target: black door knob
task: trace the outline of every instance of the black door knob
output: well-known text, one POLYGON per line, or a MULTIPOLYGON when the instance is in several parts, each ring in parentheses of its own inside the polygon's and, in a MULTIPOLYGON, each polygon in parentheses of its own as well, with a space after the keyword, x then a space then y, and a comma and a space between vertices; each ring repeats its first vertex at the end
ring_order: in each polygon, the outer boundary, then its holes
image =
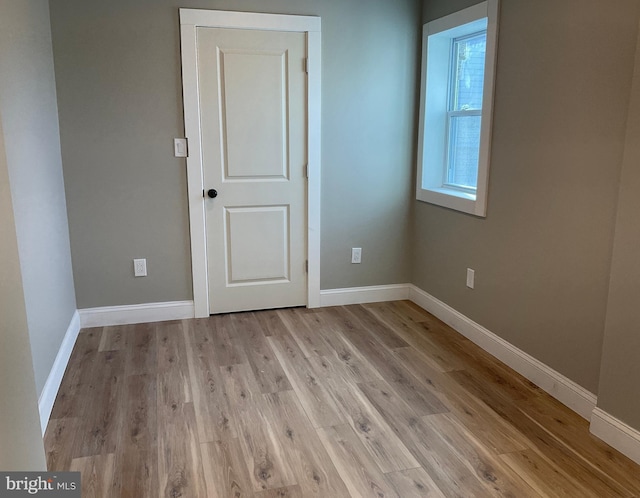
POLYGON ((209 189, 207 193, 209 198, 216 198, 218 194, 216 190, 214 189, 209 189))

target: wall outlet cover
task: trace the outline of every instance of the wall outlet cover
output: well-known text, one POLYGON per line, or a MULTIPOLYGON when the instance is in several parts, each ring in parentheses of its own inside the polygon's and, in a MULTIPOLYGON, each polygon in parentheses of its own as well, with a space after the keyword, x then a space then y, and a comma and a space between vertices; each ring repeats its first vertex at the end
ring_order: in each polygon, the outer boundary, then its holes
POLYGON ((147 274, 146 259, 135 259, 133 260, 134 264, 134 276, 138 277, 142 277, 147 276, 147 274))

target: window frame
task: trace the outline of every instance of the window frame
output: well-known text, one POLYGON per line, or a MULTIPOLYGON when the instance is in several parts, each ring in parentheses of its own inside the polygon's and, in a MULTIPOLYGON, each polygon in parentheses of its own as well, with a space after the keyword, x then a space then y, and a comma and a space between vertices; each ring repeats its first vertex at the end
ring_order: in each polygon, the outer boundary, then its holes
POLYGON ((486 1, 423 25, 422 60, 419 131, 418 142, 416 199, 422 201, 482 217, 486 216, 494 92, 497 45, 499 0, 486 1), (451 80, 450 48, 453 40, 474 32, 482 31, 486 28, 487 35, 481 120, 480 147, 477 184, 476 190, 447 184, 447 175, 449 148, 449 84, 451 80))

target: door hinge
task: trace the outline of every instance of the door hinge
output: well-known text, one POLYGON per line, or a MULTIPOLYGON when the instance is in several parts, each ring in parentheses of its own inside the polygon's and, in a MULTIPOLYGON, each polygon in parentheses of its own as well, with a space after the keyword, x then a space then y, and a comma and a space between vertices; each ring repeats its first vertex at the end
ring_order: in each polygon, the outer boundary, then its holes
POLYGON ((304 59, 304 67, 305 73, 309 74, 309 59, 308 57, 304 59))
POLYGON ((305 165, 305 171, 304 173, 306 178, 308 179, 309 177, 309 165, 307 165, 309 164, 305 165))
POLYGON ((307 259, 305 262, 305 272, 308 273, 309 269, 309 263, 307 259))

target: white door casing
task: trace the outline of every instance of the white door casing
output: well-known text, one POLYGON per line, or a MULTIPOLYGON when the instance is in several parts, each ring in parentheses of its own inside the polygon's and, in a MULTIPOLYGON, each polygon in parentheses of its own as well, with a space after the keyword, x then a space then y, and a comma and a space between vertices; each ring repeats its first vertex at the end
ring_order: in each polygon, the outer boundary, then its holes
MULTIPOLYGON (((187 171, 195 317, 203 317, 215 312, 283 305, 305 304, 312 308, 320 305, 320 18, 314 17, 180 9, 185 120, 185 129, 189 144, 187 171), (203 40, 210 38, 207 33, 215 31, 233 36, 239 29, 283 32, 269 38, 303 37, 306 41, 307 77, 306 96, 307 136, 300 139, 302 150, 270 150, 274 159, 265 165, 266 171, 251 170, 251 161, 237 164, 232 172, 224 158, 219 159, 217 169, 203 168, 208 146, 201 139, 204 128, 212 124, 200 107, 204 92, 211 91, 211 85, 202 85, 198 78, 205 60, 198 52, 203 40), (276 297, 279 291, 273 292, 273 304, 255 296, 261 292, 259 288, 292 279, 293 271, 302 271, 305 257, 287 253, 286 240, 291 236, 286 229, 295 221, 299 227, 306 225, 306 257, 309 269, 306 281, 306 303, 295 302, 285 296, 276 297), (277 199, 278 189, 259 189, 249 193, 248 189, 253 180, 277 186, 285 184, 288 177, 302 176, 298 163, 303 162, 305 151, 308 174, 306 189, 307 209, 290 209, 288 200, 277 199), (207 267, 207 253, 213 249, 227 254, 232 240, 241 241, 235 255, 235 264, 227 262, 212 269, 207 267), (230 187, 237 188, 234 196, 248 194, 256 201, 253 206, 246 202, 224 207, 224 198, 230 187), (207 239, 206 222, 212 223, 211 212, 217 207, 219 211, 215 237, 207 239), (256 266, 248 248, 259 241, 265 251, 261 252, 261 267, 256 266), (212 273, 217 271, 216 280, 232 291, 227 303, 213 283, 212 273), (203 190, 215 187, 220 193, 216 199, 203 198, 203 190), (217 186, 211 171, 222 172, 217 186), (306 216, 306 220, 294 220, 296 214, 306 216), (203 28, 232 28, 236 29, 207 30, 203 28), (291 161, 280 160, 291 154, 291 161), (246 305, 238 307, 238 298, 246 305), (256 223, 263 229, 255 232, 256 223), (271 197, 262 193, 272 191, 271 197)), ((228 49, 226 56, 227 77, 233 78, 234 69, 237 74, 265 70, 278 80, 283 61, 282 50, 264 45, 257 56, 228 49)), ((233 84, 238 93, 230 96, 241 109, 247 98, 240 86, 233 84)), ((261 144, 268 149, 278 142, 282 129, 273 129, 273 142, 261 144)), ((234 147, 235 158, 252 153, 257 147, 246 149, 234 147)), ((281 110, 276 103, 266 109, 266 114, 277 115, 281 110)), ((264 44, 260 33, 255 33, 258 37, 257 44, 264 44)), ((300 297, 298 288, 288 293, 300 297)), ((265 91, 273 91, 277 85, 267 86, 265 91)), ((227 121, 227 128, 235 126, 227 121)))

